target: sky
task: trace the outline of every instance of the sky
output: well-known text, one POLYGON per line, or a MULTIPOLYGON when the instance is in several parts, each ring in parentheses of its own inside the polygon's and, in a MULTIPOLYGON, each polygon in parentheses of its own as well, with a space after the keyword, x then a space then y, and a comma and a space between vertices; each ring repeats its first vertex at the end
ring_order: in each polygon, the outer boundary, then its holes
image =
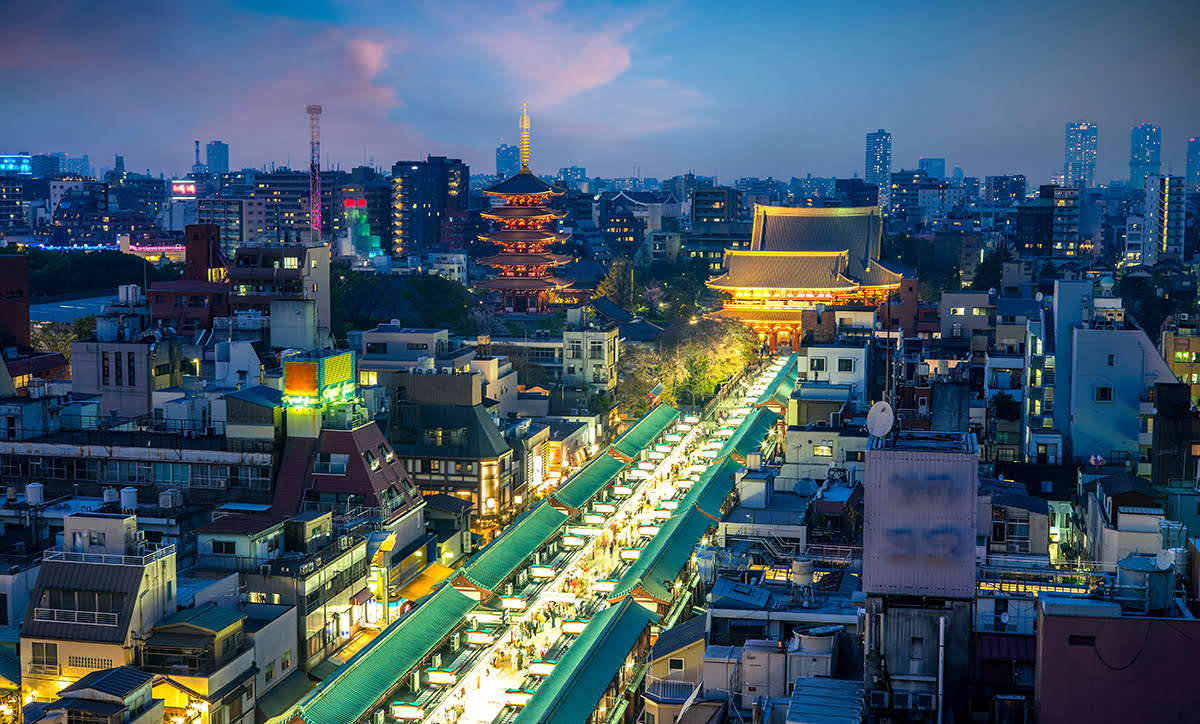
POLYGON ((1163 128, 1163 169, 1183 173, 1187 138, 1200 135, 1200 2, 1193 0, 1007 2, 782 2, 655 0, 648 2, 556 2, 301 0, 176 2, 172 0, 0 0, 0 152, 89 154, 98 169, 122 153, 128 170, 183 174, 190 170, 194 138, 229 142, 232 168, 275 164, 308 167, 308 103, 322 103, 322 155, 325 166, 390 165, 430 154, 463 158, 475 173, 494 173, 496 144, 515 141, 522 102, 528 103, 533 126, 533 168, 541 174, 580 164, 593 176, 670 176, 690 170, 731 183, 739 176, 846 176, 863 173, 865 133, 882 127, 894 133, 893 168, 914 168, 920 156, 940 156, 972 176, 1023 172, 1037 183, 1062 170, 1065 122, 1085 117, 1100 124, 1098 180, 1128 177, 1129 128, 1147 121, 1163 128))

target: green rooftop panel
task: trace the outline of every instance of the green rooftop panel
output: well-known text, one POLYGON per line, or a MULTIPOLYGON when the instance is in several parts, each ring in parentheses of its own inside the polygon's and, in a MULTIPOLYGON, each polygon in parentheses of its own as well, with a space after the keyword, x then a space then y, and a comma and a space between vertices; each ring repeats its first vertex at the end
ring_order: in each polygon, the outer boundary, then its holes
POLYGON ((679 416, 679 411, 669 406, 661 404, 648 412, 612 444, 613 448, 628 457, 636 459, 642 450, 660 435, 666 431, 679 416))
POLYGON ((554 497, 562 503, 578 510, 591 501, 602 488, 614 480, 627 467, 626 463, 608 454, 602 454, 590 462, 573 476, 554 493, 554 497))
POLYGON ((462 574, 472 583, 493 592, 507 578, 536 550, 561 529, 569 516, 548 504, 545 500, 533 509, 517 519, 497 538, 472 558, 462 570, 462 574))

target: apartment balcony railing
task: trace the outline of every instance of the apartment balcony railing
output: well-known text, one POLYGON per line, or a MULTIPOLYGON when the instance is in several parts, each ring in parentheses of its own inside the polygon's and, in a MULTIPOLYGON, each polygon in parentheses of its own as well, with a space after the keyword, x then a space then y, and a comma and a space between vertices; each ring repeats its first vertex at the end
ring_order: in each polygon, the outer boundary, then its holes
POLYGON ((43 557, 45 561, 55 561, 112 565, 137 566, 144 567, 167 556, 175 553, 175 545, 164 545, 144 544, 142 547, 149 552, 141 555, 125 555, 90 553, 66 551, 60 546, 45 550, 43 557))
POLYGON ((28 673, 38 675, 45 675, 56 676, 61 673, 61 668, 59 664, 35 663, 31 663, 28 669, 28 673))
POLYGON ((45 608, 34 608, 34 620, 42 621, 108 626, 118 626, 118 616, 114 613, 45 608))
POLYGON ((699 682, 691 681, 663 679, 647 676, 644 692, 646 697, 659 703, 681 703, 687 700, 699 685, 699 682))

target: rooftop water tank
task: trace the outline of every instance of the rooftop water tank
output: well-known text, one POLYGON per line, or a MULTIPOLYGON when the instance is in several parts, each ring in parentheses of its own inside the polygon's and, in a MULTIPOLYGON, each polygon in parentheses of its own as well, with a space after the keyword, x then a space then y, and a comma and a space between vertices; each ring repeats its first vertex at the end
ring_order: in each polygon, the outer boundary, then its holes
POLYGON ((35 482, 27 484, 25 489, 26 499, 26 503, 31 506, 36 505, 41 505, 44 501, 44 486, 40 483, 35 482))
POLYGON ((1158 557, 1132 554, 1117 563, 1117 581, 1123 605, 1131 609, 1144 608, 1150 611, 1161 611, 1166 609, 1170 604, 1174 574, 1174 564, 1169 560, 1170 556, 1169 552, 1158 557))
POLYGON ((114 487, 105 487, 102 491, 102 498, 104 503, 109 504, 118 502, 119 498, 118 490, 114 487))
POLYGON ((137 489, 132 487, 127 487, 120 490, 120 503, 122 511, 137 511, 137 489))
POLYGON ((814 566, 810 559, 803 558, 793 560, 792 565, 792 584, 800 586, 812 586, 814 579, 814 566))

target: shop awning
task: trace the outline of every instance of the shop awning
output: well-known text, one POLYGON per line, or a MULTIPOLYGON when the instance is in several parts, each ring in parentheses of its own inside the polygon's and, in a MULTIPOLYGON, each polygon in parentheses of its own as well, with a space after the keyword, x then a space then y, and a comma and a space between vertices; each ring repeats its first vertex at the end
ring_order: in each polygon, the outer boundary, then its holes
POLYGON ((353 596, 351 600, 354 605, 365 605, 373 596, 369 588, 364 588, 353 596))
POLYGON ((452 569, 435 561, 424 569, 415 577, 397 591, 398 595, 408 600, 413 601, 421 598, 429 593, 436 584, 446 579, 453 573, 452 569))

